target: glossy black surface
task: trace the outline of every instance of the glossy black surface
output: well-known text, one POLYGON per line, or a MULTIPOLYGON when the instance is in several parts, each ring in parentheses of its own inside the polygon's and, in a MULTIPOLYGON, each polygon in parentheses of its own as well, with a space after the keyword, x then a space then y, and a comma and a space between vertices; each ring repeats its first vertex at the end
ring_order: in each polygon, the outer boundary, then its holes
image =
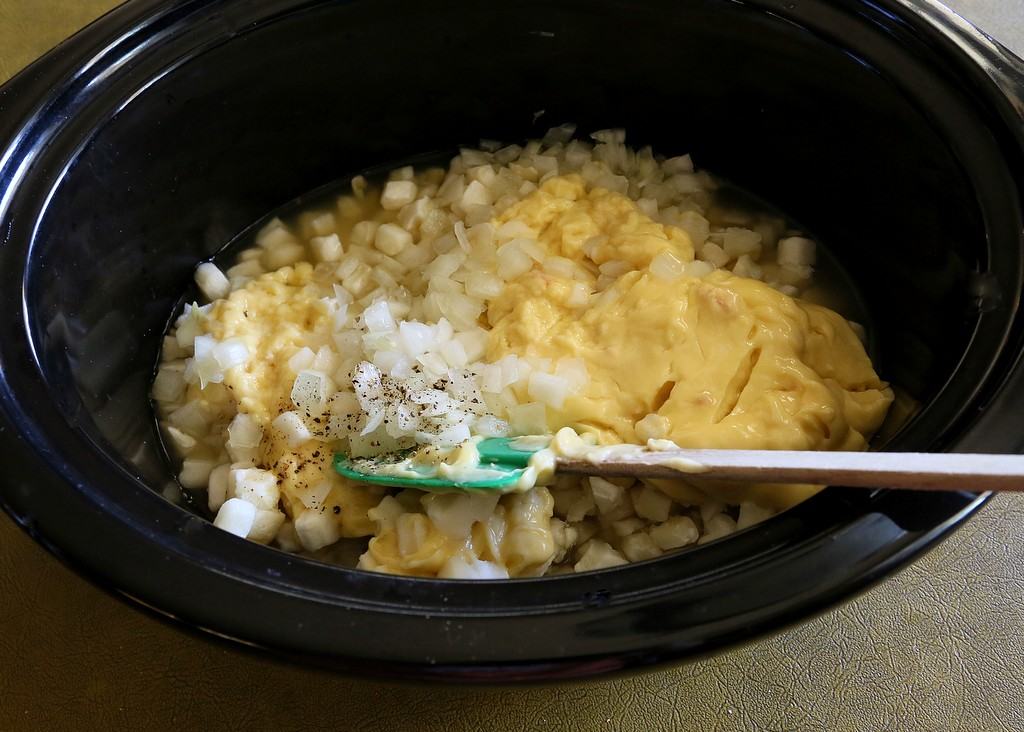
POLYGON ((660 560, 588 575, 482 584, 400 579, 320 565, 235 539, 159 496, 169 477, 148 412, 147 383, 169 309, 189 282, 192 267, 263 213, 342 174, 388 160, 486 138, 521 139, 567 119, 586 129, 624 125, 634 144, 652 143, 662 153, 692 152, 701 165, 762 196, 813 228, 858 280, 881 334, 882 375, 904 385, 928 405, 886 448, 1019 451, 1024 442, 1017 415, 1024 406, 1020 326, 1022 141, 1019 61, 924 2, 574 2, 440 3, 202 0, 171 2, 133 0, 54 51, 0 91, 0 448, 5 465, 0 494, 5 508, 44 544, 112 588, 194 626, 313 663, 407 677, 503 681, 587 676, 704 653, 805 617, 863 588, 922 551, 981 505, 981 496, 829 490, 751 532, 660 560))

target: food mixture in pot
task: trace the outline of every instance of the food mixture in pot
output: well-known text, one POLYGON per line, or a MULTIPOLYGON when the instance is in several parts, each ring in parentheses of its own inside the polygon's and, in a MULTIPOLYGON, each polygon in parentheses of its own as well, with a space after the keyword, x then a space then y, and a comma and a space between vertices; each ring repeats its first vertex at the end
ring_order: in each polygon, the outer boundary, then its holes
POLYGON ((862 450, 885 417, 893 392, 879 379, 861 341, 862 329, 828 308, 800 299, 813 279, 816 245, 774 216, 726 209, 716 203, 714 178, 695 170, 688 155, 666 159, 627 147, 621 130, 601 131, 584 143, 564 126, 529 144, 463 150, 446 169, 395 169, 380 187, 357 176, 348 194, 291 222, 270 221, 226 273, 210 262, 198 267, 195 279, 209 303, 188 305, 166 340, 153 391, 167 440, 182 457, 180 483, 204 494, 217 526, 254 541, 333 560, 355 547, 360 569, 441 578, 497 579, 607 568, 720 538, 798 502, 818 489, 814 486, 735 485, 558 476, 518 491, 433 493, 356 484, 333 471, 334 453, 363 457, 413 450, 445 463, 463 462, 480 436, 549 435, 568 427, 593 444, 667 441, 694 448, 862 450))

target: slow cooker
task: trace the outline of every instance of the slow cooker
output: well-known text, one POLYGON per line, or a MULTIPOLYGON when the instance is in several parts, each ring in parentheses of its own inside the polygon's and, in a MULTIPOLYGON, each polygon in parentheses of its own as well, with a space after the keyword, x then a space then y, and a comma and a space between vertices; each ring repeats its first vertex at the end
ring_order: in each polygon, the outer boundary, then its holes
POLYGON ((623 126, 632 144, 652 144, 661 154, 691 153, 698 164, 765 198, 813 230, 858 283, 874 322, 880 373, 922 404, 911 421, 874 447, 886 450, 1018 452, 1024 444, 1021 295, 1024 170, 1024 64, 954 14, 927 0, 512 0, 502 3, 299 0, 130 0, 33 64, 0 92, 0 503, 42 545, 103 586, 183 626, 309 664, 400 678, 500 682, 586 677, 704 655, 806 618, 869 587, 928 549, 980 507, 987 497, 969 490, 947 494, 830 488, 763 524, 717 542, 647 562, 579 575, 482 583, 398 578, 323 564, 236 539, 171 499, 174 472, 163 456, 147 394, 162 331, 195 266, 268 211, 311 189, 373 165, 486 139, 520 141, 567 120, 586 130, 623 126))

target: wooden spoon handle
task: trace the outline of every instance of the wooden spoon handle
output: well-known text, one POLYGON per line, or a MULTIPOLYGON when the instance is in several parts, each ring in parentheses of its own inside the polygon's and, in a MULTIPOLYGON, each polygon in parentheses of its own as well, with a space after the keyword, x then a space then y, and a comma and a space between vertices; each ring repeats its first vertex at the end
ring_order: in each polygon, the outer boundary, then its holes
POLYGON ((929 490, 1024 491, 1024 455, 971 454, 745 450, 699 450, 682 449, 612 456, 599 461, 558 458, 557 470, 561 472, 615 477, 690 478, 778 483, 804 483, 864 487, 879 487, 929 490))

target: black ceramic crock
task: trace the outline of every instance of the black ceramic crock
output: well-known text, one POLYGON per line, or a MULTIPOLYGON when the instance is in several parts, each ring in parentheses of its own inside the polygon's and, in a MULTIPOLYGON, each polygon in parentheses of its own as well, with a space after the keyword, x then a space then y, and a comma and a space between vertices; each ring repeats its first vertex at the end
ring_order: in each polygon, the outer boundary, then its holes
POLYGON ((554 578, 475 583, 395 578, 319 564, 236 539, 160 495, 173 476, 160 454, 146 392, 162 329, 195 264, 270 209, 329 181, 378 163, 486 138, 518 141, 566 120, 588 129, 625 126, 631 141, 670 154, 692 152, 698 164, 756 192, 801 221, 831 248, 862 288, 879 336, 880 371, 925 404, 918 416, 881 449, 1020 452, 1024 385, 1020 312, 1024 163, 1021 62, 953 14, 924 0, 543 0, 511 0, 503 3, 292 0, 132 0, 57 48, 3 88, 0 97, 0 497, 7 512, 43 545, 106 587, 192 627, 301 660, 359 673, 500 682, 589 676, 703 654, 800 620, 864 589, 934 544, 985 502, 983 494, 829 490, 763 525, 711 545, 619 569, 554 578))

